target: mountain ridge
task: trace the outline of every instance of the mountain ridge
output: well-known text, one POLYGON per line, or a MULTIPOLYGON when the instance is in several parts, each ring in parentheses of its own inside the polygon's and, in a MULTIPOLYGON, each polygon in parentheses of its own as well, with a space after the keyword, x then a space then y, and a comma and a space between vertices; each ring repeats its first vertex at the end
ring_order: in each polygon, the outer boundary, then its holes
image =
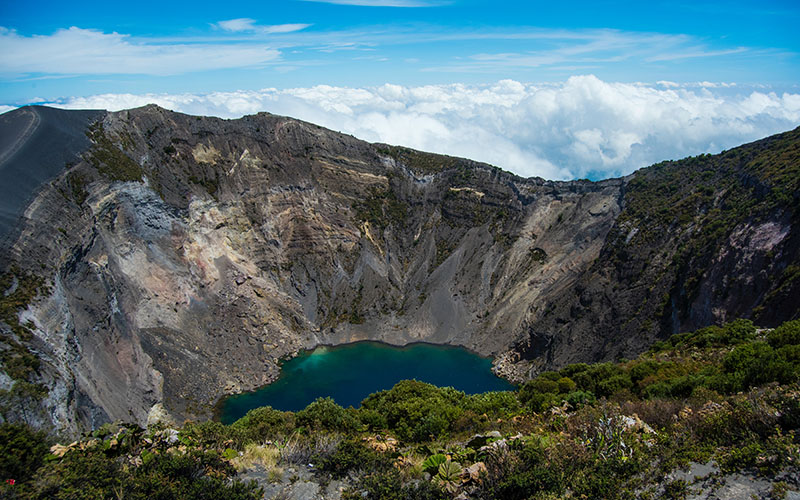
MULTIPOLYGON (((305 122, 263 113, 232 120, 184 115, 151 106, 105 114, 85 130, 89 143, 73 163, 40 185, 4 249, 2 267, 9 284, 26 283, 38 293, 16 305, 3 338, 34 353, 40 364, 25 374, 24 382, 43 385, 48 395, 25 404, 38 408, 28 420, 72 431, 121 418, 142 423, 163 409, 176 418, 208 416, 218 397, 268 383, 277 376, 279 359, 309 347, 370 339, 398 344, 419 341, 460 345, 495 358, 497 372, 517 381, 565 363, 631 356, 667 335, 738 315, 763 319, 770 326, 796 315, 797 280, 791 269, 798 264, 797 191, 791 183, 800 129, 731 150, 778 154, 764 160, 789 187, 783 190, 722 168, 706 196, 684 210, 646 189, 670 183, 657 164, 623 178, 597 182, 524 179, 486 164, 380 144, 371 144, 305 122), (735 273, 745 295, 756 289, 755 300, 725 303, 714 292, 735 273), (711 241, 726 241, 734 251, 722 256, 723 245, 695 248, 695 231, 725 219, 711 241), (733 192, 758 201, 732 213, 733 192), (698 286, 691 302, 682 285, 694 276, 698 286), (647 209, 653 199, 662 216, 651 218, 647 209), (780 194, 776 203, 761 200, 774 191, 780 194), (673 266, 674 258, 687 254, 684 266, 673 266), (752 269, 733 266, 736 261, 752 263, 752 269)), ((4 368, 25 354, 8 347, 4 368)), ((702 190, 680 184, 689 198, 702 190)), ((11 391, 15 379, 6 375, 3 386, 11 391)), ((687 167, 701 178, 706 167, 687 167)), ((674 161, 678 170, 696 159, 674 161)))

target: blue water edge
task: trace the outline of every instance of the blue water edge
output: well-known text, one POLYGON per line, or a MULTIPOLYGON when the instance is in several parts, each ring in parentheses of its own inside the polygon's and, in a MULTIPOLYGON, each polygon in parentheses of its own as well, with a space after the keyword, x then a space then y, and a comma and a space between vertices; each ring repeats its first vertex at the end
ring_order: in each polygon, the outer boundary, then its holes
POLYGON ((469 394, 513 389, 513 385, 491 373, 491 360, 474 354, 462 348, 427 344, 413 344, 402 348, 375 342, 360 342, 334 347, 319 347, 312 351, 304 353, 284 363, 278 380, 256 391, 232 396, 222 402, 219 415, 222 423, 229 424, 240 418, 253 408, 268 406, 285 411, 299 411, 319 397, 332 397, 338 405, 358 407, 363 399, 372 393, 392 388, 399 380, 414 379, 442 387, 449 386, 469 394))

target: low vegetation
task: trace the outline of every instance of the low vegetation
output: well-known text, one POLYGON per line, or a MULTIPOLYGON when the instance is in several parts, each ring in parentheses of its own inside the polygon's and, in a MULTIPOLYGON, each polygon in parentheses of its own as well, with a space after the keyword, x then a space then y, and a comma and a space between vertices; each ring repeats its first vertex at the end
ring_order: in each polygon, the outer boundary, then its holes
MULTIPOLYGON (((673 298, 680 316, 685 316, 698 296, 704 275, 712 264, 712 260, 729 241, 736 228, 769 220, 778 212, 800 214, 800 153, 798 129, 714 155, 706 154, 675 161, 665 161, 636 172, 626 188, 623 208, 611 239, 617 243, 610 249, 610 258, 622 272, 644 273, 654 254, 665 252, 674 244, 669 269, 675 271, 655 276, 649 275, 644 280, 669 280, 668 299, 673 298), (630 261, 637 255, 647 256, 634 265, 630 261)), ((777 275, 770 276, 770 280, 777 284, 755 312, 755 318, 777 298, 798 286, 797 262, 789 262, 788 267, 776 266, 777 275)), ((656 315, 663 314, 666 301, 656 315)))
POLYGON ((393 190, 389 189, 384 190, 378 189, 374 189, 366 198, 355 203, 353 207, 356 213, 356 217, 359 221, 368 222, 378 228, 381 232, 388 227, 393 225, 398 227, 403 225, 407 216, 408 210, 408 205, 404 202, 399 200, 393 190))
POLYGON ((458 167, 465 163, 465 160, 458 158, 449 156, 418 151, 400 146, 386 145, 380 145, 377 149, 378 153, 391 157, 416 172, 423 174, 431 174, 458 167))
POLYGON ((87 160, 103 175, 113 181, 142 181, 143 173, 140 166, 115 145, 106 133, 102 123, 98 122, 89 127, 87 134, 93 145, 88 154, 87 160))
POLYGON ((462 496, 485 499, 612 498, 686 498, 693 486, 673 473, 689 465, 713 463, 715 478, 737 472, 770 480, 774 495, 800 490, 800 384, 800 321, 790 321, 773 330, 760 330, 744 319, 670 337, 634 360, 593 364, 574 364, 557 371, 542 373, 514 391, 470 395, 416 381, 402 381, 391 389, 370 395, 358 408, 342 408, 330 399, 319 399, 300 412, 283 412, 268 407, 255 409, 230 426, 213 421, 187 424, 178 429, 107 425, 70 446, 53 446, 46 436, 19 425, 2 424, 0 474, 16 484, 3 484, 3 494, 31 498, 260 498, 259 485, 238 480, 235 472, 261 467, 264 472, 262 485, 280 481, 292 468, 310 468, 318 482, 343 481, 345 499, 441 499, 462 496))

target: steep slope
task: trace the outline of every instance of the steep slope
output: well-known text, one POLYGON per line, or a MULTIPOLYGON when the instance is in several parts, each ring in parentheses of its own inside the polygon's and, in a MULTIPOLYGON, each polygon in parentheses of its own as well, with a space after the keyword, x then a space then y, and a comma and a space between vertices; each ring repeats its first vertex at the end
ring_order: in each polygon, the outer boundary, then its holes
POLYGON ((59 175, 67 163, 74 162, 77 154, 88 148, 89 142, 84 132, 89 124, 103 116, 104 111, 68 111, 38 106, 30 106, 0 115, 0 177, 4 180, 0 185, 0 241, 15 227, 17 220, 42 184, 59 175))
MULTIPOLYGON (((738 172, 759 172, 745 163, 727 169, 709 163, 704 216, 675 224, 639 196, 656 191, 698 159, 645 169, 630 178, 597 182, 556 182, 521 178, 482 163, 371 143, 295 120, 264 114, 232 120, 188 116, 151 106, 105 115, 85 131, 92 145, 36 193, 3 251, 5 371, 4 415, 73 430, 116 419, 145 421, 163 410, 176 418, 206 416, 221 395, 264 385, 278 374, 278 359, 315 345, 374 339, 399 344, 418 341, 457 344, 498 358, 498 371, 523 379, 537 369, 581 359, 600 359, 639 352, 648 341, 683 327, 721 319, 728 313, 758 317, 773 323, 792 316, 796 292, 790 265, 797 262, 796 189, 776 178, 781 175, 795 184, 797 130, 759 146, 741 148, 748 159, 759 151, 771 171, 750 187, 738 172), (735 184, 744 196, 760 200, 785 184, 788 195, 757 214, 755 207, 726 223, 720 236, 740 243, 722 244, 707 258, 691 250, 685 267, 671 265, 682 243, 696 241, 692 235, 718 223, 735 184), (680 303, 681 289, 674 291, 676 302, 644 328, 655 303, 640 287, 652 285, 658 298, 699 271, 710 273, 699 281, 699 295, 680 303), (738 301, 714 293, 729 278, 763 292, 738 301), (750 266, 736 267, 741 251, 750 255, 750 266), (770 282, 770 273, 788 273, 786 280, 770 282)), ((689 182, 675 196, 699 190, 689 182)), ((722 157, 699 159, 727 165, 722 157)))
POLYGON ((588 359, 606 359, 638 353, 657 338, 740 317, 751 318, 761 326, 774 326, 800 313, 800 128, 715 155, 708 155, 661 163, 635 173, 626 186, 621 211, 598 258, 570 291, 549 297, 547 309, 523 343, 517 346, 515 355, 531 361, 516 366, 521 372, 588 359))

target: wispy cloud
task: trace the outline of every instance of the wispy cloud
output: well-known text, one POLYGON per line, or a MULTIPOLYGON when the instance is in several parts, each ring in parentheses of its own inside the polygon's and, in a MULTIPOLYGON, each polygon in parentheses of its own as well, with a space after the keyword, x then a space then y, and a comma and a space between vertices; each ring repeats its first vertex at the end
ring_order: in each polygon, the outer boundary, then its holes
MULTIPOLYGON (((763 54, 765 49, 711 47, 688 35, 632 32, 609 29, 572 30, 529 27, 466 29, 447 29, 434 25, 383 25, 342 30, 308 29, 311 25, 303 23, 264 25, 252 18, 244 17, 218 21, 205 33, 184 37, 145 38, 74 27, 59 30, 50 35, 24 36, 0 26, 0 76, 16 78, 46 75, 96 75, 119 74, 170 75, 199 71, 263 67, 279 61, 284 68, 324 64, 352 64, 351 73, 370 71, 368 59, 352 59, 347 63, 328 54, 346 51, 375 51, 373 62, 389 56, 398 60, 419 60, 418 72, 521 75, 532 69, 552 71, 591 71, 595 68, 638 68, 668 64, 679 65, 684 59, 713 58, 723 65, 728 57, 763 54), (466 47, 485 46, 485 52, 470 52, 466 47)), ((386 0, 391 3, 411 4, 418 1, 386 0)), ((400 69, 396 75, 387 74, 387 79, 397 79, 400 69)))
POLYGON ((215 26, 226 31, 238 32, 247 31, 252 31, 255 29, 255 25, 256 21, 254 19, 246 18, 236 18, 238 19, 233 19, 216 22, 215 26))
POLYGON ((593 65, 637 62, 644 63, 704 57, 718 57, 753 51, 746 47, 722 50, 713 50, 701 45, 688 45, 697 41, 685 35, 631 32, 608 29, 596 30, 552 30, 532 29, 527 32, 503 33, 484 33, 477 35, 487 39, 504 37, 523 41, 534 42, 535 49, 522 52, 484 53, 472 54, 465 58, 425 69, 425 71, 464 72, 493 72, 505 68, 544 68, 548 69, 571 68, 589 68, 593 65))
POLYGON ((57 104, 71 108, 102 108, 116 110, 154 103, 185 113, 231 118, 263 111, 296 117, 371 141, 391 143, 489 162, 523 175, 559 179, 618 176, 658 161, 725 149, 797 126, 800 121, 800 94, 777 94, 761 89, 704 82, 689 85, 670 82, 651 84, 610 83, 590 75, 572 77, 561 83, 525 84, 507 79, 490 85, 453 84, 412 87, 386 84, 372 89, 323 86, 282 90, 273 89, 203 94, 110 94, 64 100, 57 104))
POLYGON ((126 74, 170 75, 201 71, 260 66, 279 59, 280 52, 264 44, 191 43, 169 42, 155 43, 144 40, 135 40, 128 35, 72 27, 59 30, 51 35, 22 36, 12 30, 0 27, 0 74, 4 76, 42 73, 46 74, 79 75, 126 74))
POLYGON ((343 5, 377 7, 430 7, 443 5, 451 2, 432 0, 301 0, 308 2, 325 3, 343 5))
POLYGON ((647 58, 647 61, 671 61, 683 59, 696 58, 717 57, 748 52, 749 49, 745 47, 739 47, 734 49, 720 50, 695 49, 683 52, 661 54, 647 58))
POLYGON ((256 20, 249 18, 239 18, 235 19, 220 21, 214 24, 214 26, 225 31, 236 32, 251 32, 267 34, 280 33, 289 33, 299 31, 309 27, 311 24, 301 24, 297 23, 291 24, 269 25, 257 25, 256 20))

